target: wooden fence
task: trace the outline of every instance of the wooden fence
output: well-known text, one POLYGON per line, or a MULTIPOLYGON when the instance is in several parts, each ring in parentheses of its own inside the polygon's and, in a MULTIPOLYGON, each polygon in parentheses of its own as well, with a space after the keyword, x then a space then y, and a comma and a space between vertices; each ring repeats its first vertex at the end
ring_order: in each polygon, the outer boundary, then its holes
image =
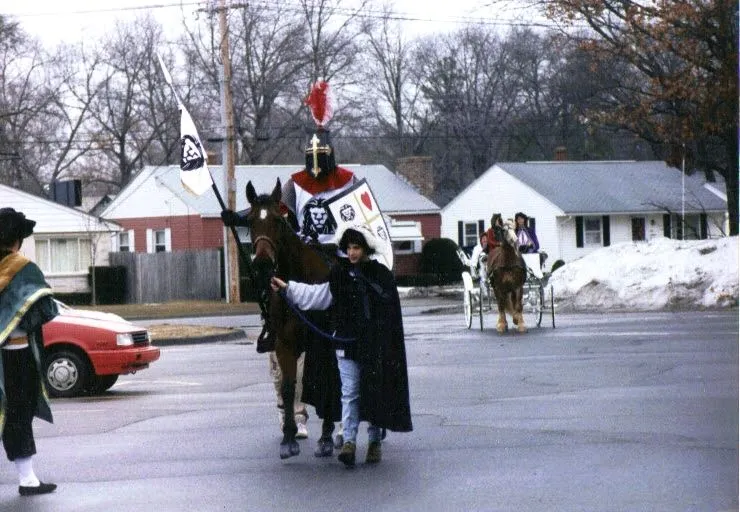
POLYGON ((222 268, 220 252, 216 250, 202 250, 152 253, 110 252, 110 266, 126 266, 126 303, 154 303, 178 300, 220 300, 222 296, 222 268))

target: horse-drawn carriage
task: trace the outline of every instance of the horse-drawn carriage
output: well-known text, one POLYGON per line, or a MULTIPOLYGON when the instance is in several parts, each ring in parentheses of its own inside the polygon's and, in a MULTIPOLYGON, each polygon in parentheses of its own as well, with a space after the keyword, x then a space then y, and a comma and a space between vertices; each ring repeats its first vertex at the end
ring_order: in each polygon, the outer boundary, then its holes
MULTIPOLYGON (((521 287, 521 312, 524 326, 534 326, 541 327, 543 316, 550 316, 553 329, 555 325, 555 312, 554 291, 552 285, 548 284, 548 277, 542 271, 539 254, 523 254, 522 258, 525 264, 526 276, 521 287)), ((472 328, 473 318, 477 316, 481 331, 484 325, 484 313, 494 310, 496 302, 496 295, 489 279, 483 278, 474 279, 469 271, 463 271, 462 275, 463 287, 463 311, 466 328, 472 328)), ((496 328, 501 330, 498 323, 496 328)))

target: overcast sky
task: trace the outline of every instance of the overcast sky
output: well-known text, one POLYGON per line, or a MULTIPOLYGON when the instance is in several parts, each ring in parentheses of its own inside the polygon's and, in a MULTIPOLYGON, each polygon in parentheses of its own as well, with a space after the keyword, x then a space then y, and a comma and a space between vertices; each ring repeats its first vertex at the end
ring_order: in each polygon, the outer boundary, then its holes
MULTIPOLYGON (((61 41, 76 42, 86 36, 95 38, 113 24, 116 19, 132 19, 149 9, 163 24, 172 19, 171 27, 176 31, 184 13, 192 19, 196 14, 197 9, 206 6, 208 2, 198 2, 191 0, 118 0, 114 2, 104 2, 100 0, 44 0, 16 1, 4 0, 0 13, 12 16, 21 23, 25 30, 50 45, 61 41)), ((516 8, 506 8, 500 5, 492 7, 489 0, 393 0, 393 11, 408 19, 404 22, 410 33, 419 34, 450 31, 467 24, 483 21, 491 25, 505 25, 521 11, 516 8)), ((250 6, 258 9, 261 2, 250 2, 250 6)), ((237 0, 230 0, 226 3, 237 3, 237 0)))

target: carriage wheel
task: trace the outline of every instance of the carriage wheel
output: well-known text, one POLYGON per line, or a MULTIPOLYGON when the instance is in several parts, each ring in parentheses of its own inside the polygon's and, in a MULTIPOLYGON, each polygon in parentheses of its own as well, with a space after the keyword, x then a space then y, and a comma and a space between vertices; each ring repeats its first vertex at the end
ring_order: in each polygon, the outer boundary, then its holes
POLYGON ((483 330, 483 326, 484 306, 484 297, 482 294, 483 290, 479 288, 478 303, 479 320, 480 324, 480 329, 483 330))
POLYGON ((527 289, 527 293, 523 303, 523 312, 525 315, 525 322, 527 326, 533 325, 540 326, 542 320, 544 305, 544 289, 540 283, 530 283, 526 285, 527 289))
POLYGON ((481 299, 481 307, 487 310, 492 310, 492 304, 491 289, 487 281, 481 278, 479 285, 479 295, 481 299))
POLYGON ((463 300, 463 312, 465 320, 465 324, 468 329, 470 329, 472 325, 472 315, 473 301, 472 292, 465 290, 463 300))
POLYGON ((552 321, 552 327, 555 328, 555 320, 554 299, 554 292, 552 284, 551 286, 550 284, 548 292, 549 296, 549 304, 548 304, 550 309, 552 321))

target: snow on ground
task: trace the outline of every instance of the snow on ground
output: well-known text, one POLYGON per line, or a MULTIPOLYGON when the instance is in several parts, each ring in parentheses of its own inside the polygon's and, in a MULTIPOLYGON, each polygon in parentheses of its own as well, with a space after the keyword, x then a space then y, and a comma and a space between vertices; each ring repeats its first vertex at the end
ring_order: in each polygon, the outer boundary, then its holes
POLYGON ((597 250, 556 270, 549 279, 554 291, 557 307, 560 311, 649 310, 695 309, 736 307, 738 303, 738 236, 716 239, 684 241, 661 238, 646 242, 631 242, 618 244, 597 250))

